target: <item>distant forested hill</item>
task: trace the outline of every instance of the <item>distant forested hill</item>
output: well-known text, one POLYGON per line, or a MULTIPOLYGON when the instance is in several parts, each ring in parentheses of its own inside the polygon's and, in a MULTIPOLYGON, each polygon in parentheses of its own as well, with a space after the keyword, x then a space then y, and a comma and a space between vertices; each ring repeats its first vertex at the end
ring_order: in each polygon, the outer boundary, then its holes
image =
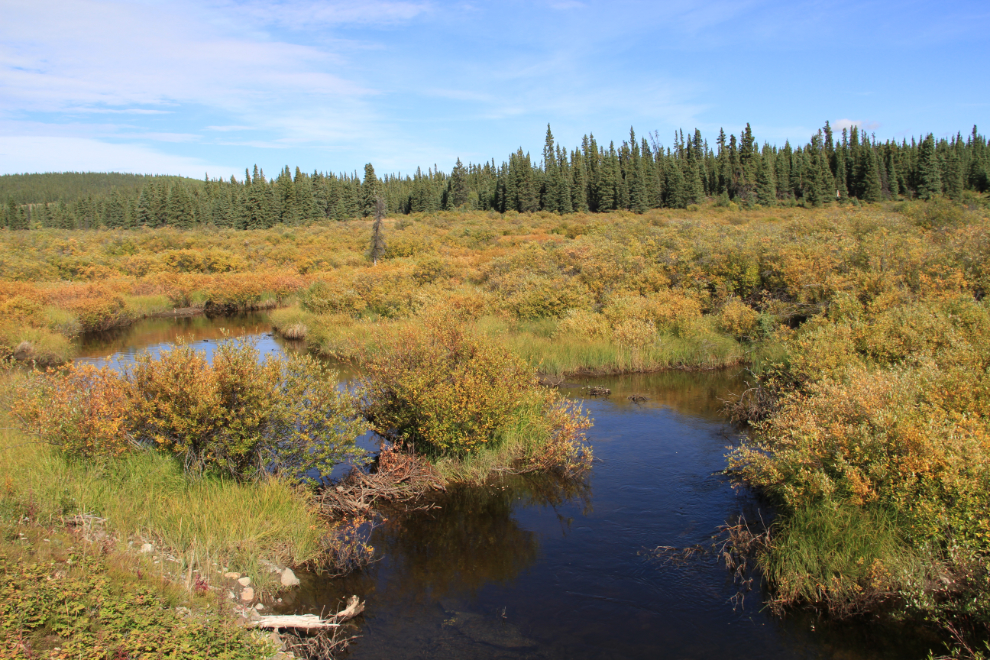
POLYGON ((62 201, 70 204, 88 196, 106 196, 113 188, 128 196, 136 197, 149 181, 156 180, 175 182, 180 180, 193 185, 202 183, 196 180, 175 176, 156 176, 111 172, 106 173, 88 172, 64 172, 60 173, 16 174, 0 176, 0 200, 6 201, 12 199, 17 204, 33 204, 62 201))

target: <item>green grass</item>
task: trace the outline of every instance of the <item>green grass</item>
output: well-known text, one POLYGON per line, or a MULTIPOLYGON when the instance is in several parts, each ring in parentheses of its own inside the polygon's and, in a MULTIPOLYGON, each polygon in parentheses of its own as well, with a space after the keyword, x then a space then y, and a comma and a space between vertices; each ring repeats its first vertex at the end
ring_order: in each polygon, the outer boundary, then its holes
POLYGON ((902 537, 899 522, 895 514, 878 508, 859 508, 826 501, 800 509, 787 516, 778 536, 772 539, 770 550, 760 556, 761 569, 774 588, 774 599, 770 605, 778 608, 801 604, 824 604, 836 614, 844 614, 870 609, 885 600, 887 594, 903 590, 924 577, 924 564, 902 537))
POLYGON ((286 339, 303 340, 307 337, 308 328, 313 324, 313 315, 296 306, 273 310, 269 315, 269 319, 275 332, 286 339))
POLYGON ((713 369, 738 365, 745 360, 746 355, 742 346, 730 337, 710 333, 700 337, 683 338, 670 335, 660 335, 654 344, 638 348, 623 346, 609 340, 599 340, 568 336, 549 338, 523 331, 510 334, 501 339, 507 346, 542 372, 553 375, 582 374, 610 374, 657 371, 667 369, 713 369))
POLYGON ((47 306, 43 311, 47 327, 54 332, 65 336, 70 339, 79 335, 82 331, 82 327, 78 316, 73 312, 55 307, 47 306))
POLYGON ((175 307, 166 295, 125 295, 126 314, 133 319, 138 319, 170 311, 175 307))
POLYGON ((36 328, 27 325, 18 327, 0 326, 0 358, 12 356, 16 359, 26 363, 33 363, 39 366, 45 366, 61 364, 72 358, 74 347, 70 339, 63 335, 45 328, 36 328))
MULTIPOLYGON (((542 373, 553 375, 586 374, 613 374, 656 371, 671 369, 714 369, 734 366, 747 361, 747 348, 732 337, 704 329, 696 335, 684 337, 668 333, 659 335, 654 343, 638 348, 623 346, 610 339, 597 339, 555 334, 557 321, 549 319, 515 322, 492 316, 485 316, 475 322, 475 329, 517 354, 542 373)), ((354 358, 362 349, 374 352, 376 324, 353 319, 345 315, 310 315, 294 307, 271 313, 273 325, 282 336, 305 334, 309 348, 319 354, 340 359, 354 358), (305 329, 295 327, 302 324, 305 329)), ((390 324, 421 323, 417 318, 407 321, 395 321, 390 324)))
POLYGON ((39 524, 56 525, 68 516, 83 513, 104 517, 111 532, 124 542, 153 544, 158 552, 166 552, 178 558, 180 570, 191 564, 198 568, 229 569, 251 575, 262 592, 274 590, 276 577, 262 567, 265 561, 281 566, 294 566, 319 560, 323 551, 321 541, 330 529, 317 515, 304 491, 286 481, 274 479, 244 483, 214 478, 200 478, 187 475, 174 459, 154 451, 141 451, 100 464, 67 457, 12 428, 6 414, 0 420, 0 460, 6 469, 0 493, 0 517, 10 520, 26 515, 39 524))

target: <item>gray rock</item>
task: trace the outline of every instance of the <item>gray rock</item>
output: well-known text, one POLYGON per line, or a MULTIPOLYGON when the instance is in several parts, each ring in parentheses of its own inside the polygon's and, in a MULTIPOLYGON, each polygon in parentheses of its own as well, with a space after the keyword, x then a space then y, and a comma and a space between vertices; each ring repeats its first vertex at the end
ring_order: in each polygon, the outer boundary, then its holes
POLYGON ((248 587, 251 583, 251 578, 247 576, 243 576, 245 577, 240 577, 237 581, 240 585, 244 587, 248 587))
POLYGON ((285 568, 281 573, 280 581, 283 587, 292 587, 300 585, 300 581, 290 568, 285 568))

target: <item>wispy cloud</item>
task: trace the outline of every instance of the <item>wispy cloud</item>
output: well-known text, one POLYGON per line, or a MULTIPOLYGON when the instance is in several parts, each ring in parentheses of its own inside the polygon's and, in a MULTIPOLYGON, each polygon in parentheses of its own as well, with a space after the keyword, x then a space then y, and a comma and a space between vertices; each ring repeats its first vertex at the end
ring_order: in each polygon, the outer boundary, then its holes
POLYGON ((156 106, 185 102, 236 110, 282 96, 360 97, 370 90, 338 74, 340 60, 324 50, 300 44, 228 34, 210 27, 209 21, 196 21, 197 9, 189 5, 122 4, 108 0, 83 0, 71 3, 41 0, 5 7, 5 19, 0 25, 0 112, 32 110, 146 113, 165 110, 156 106))
POLYGON ((854 120, 843 118, 830 123, 831 127, 836 131, 840 131, 844 129, 850 129, 855 126, 860 130, 874 131, 880 128, 881 126, 880 122, 874 121, 854 120))

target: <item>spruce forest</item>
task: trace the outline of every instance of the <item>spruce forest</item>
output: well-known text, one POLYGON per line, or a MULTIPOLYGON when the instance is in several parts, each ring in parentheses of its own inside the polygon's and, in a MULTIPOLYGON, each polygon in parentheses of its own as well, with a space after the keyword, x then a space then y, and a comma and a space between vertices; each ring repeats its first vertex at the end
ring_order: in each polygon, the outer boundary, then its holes
POLYGON ((805 145, 759 146, 748 124, 739 137, 720 131, 713 147, 697 129, 693 134, 676 133, 672 147, 665 147, 656 133, 638 139, 633 129, 620 146, 599 144, 593 135, 584 137, 579 148, 569 150, 556 143, 549 126, 540 160, 519 149, 502 163, 462 164, 460 159, 449 174, 432 168, 410 175, 388 174, 379 178, 370 162, 360 173, 303 172, 286 167, 273 178, 256 166, 242 178, 193 180, 176 177, 151 177, 119 174, 9 175, 0 177, 0 199, 6 200, 1 225, 15 230, 42 227, 67 229, 212 226, 242 229, 263 229, 318 218, 337 220, 372 215, 377 197, 383 198, 389 215, 459 209, 504 212, 606 212, 625 210, 639 213, 658 208, 687 208, 713 197, 719 205, 763 206, 796 205, 814 207, 833 200, 872 202, 902 199, 929 199, 942 194, 959 202, 968 191, 986 192, 990 187, 990 148, 974 126, 970 135, 880 142, 854 126, 836 135, 827 122, 805 145))

